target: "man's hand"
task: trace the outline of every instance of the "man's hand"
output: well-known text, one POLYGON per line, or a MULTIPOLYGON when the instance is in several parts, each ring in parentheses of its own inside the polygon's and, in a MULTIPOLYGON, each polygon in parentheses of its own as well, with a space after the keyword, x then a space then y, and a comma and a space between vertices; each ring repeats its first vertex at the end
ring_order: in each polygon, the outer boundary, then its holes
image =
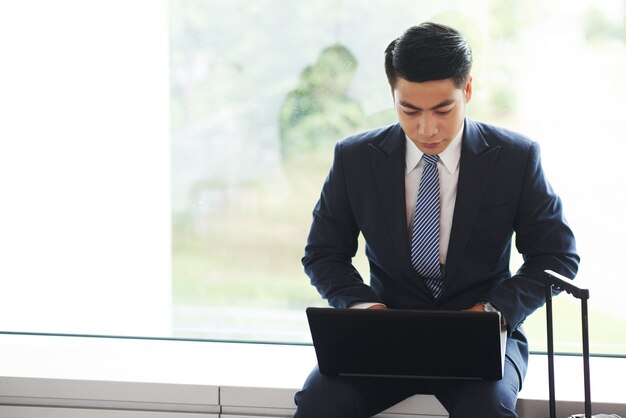
POLYGON ((477 304, 468 309, 466 309, 467 311, 484 312, 485 312, 485 309, 483 304, 477 304))
MULTIPOLYGON (((489 312, 489 311, 485 309, 485 305, 483 303, 479 303, 466 310, 467 311, 482 312, 489 312)), ((501 322, 501 326, 503 330, 506 330, 507 324, 506 318, 498 311, 496 311, 500 316, 501 322)))
POLYGON ((385 305, 381 304, 376 304, 374 305, 373 305, 366 309, 384 310, 388 308, 385 305))

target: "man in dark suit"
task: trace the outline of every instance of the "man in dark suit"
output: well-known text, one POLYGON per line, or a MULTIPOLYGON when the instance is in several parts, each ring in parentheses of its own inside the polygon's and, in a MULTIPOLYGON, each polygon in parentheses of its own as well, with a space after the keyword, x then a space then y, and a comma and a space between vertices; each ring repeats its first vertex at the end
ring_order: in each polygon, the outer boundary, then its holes
POLYGON ((498 310, 501 314, 508 333, 504 378, 498 381, 433 381, 328 377, 314 369, 296 397, 296 418, 321 417, 326 418, 369 417, 416 393, 433 393, 453 417, 516 417, 515 405, 526 371, 529 347, 520 324, 545 301, 543 286, 536 282, 546 268, 574 278, 579 262, 573 235, 563 216, 561 202, 544 177, 537 144, 518 134, 466 118, 465 109, 472 96, 471 51, 465 39, 455 29, 427 22, 410 29, 390 44, 385 53, 385 67, 400 124, 362 133, 343 140, 336 145, 333 164, 316 207, 302 265, 315 288, 336 308, 476 310, 498 310), (370 267, 370 286, 366 285, 350 261, 356 252, 359 232, 364 235, 370 267), (524 258, 524 264, 513 276, 509 268, 513 232, 517 248, 524 258), (429 254, 435 254, 428 272, 421 264, 428 261, 429 254), (423 200, 433 187, 432 200, 423 200))

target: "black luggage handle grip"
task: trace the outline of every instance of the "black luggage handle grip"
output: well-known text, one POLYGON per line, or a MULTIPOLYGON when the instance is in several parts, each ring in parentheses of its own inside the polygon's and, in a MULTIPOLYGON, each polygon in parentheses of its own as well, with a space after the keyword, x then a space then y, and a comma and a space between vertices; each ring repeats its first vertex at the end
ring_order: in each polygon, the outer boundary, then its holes
POLYGON ((561 290, 566 292, 578 299, 585 300, 589 300, 589 290, 581 288, 577 286, 569 279, 562 275, 551 270, 545 270, 546 275, 545 278, 545 284, 548 286, 552 286, 553 289, 557 290, 561 290))
POLYGON ((551 270, 545 270, 544 280, 546 295, 546 308, 547 330, 549 382, 549 406, 551 418, 556 418, 555 380, 554 379, 554 355, 552 313, 552 290, 561 290, 570 294, 581 301, 581 311, 583 354, 584 385, 585 397, 585 417, 592 418, 592 411, 590 389, 589 343, 588 320, 588 308, 589 290, 580 288, 573 284, 571 280, 551 270))

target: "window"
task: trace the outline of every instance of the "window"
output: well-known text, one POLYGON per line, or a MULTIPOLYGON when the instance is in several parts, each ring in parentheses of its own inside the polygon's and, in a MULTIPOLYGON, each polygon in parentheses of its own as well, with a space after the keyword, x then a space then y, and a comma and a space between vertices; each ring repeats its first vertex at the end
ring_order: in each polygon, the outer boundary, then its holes
POLYGON ((171 335, 169 143, 168 38, 167 2, 77 0, 60 2, 0 1, 0 51, 4 59, 0 71, 0 250, 0 331, 130 335, 171 335))
MULTIPOLYGON (((304 274, 300 262, 314 206, 331 162, 333 143, 351 133, 396 122, 383 69, 383 52, 388 43, 409 26, 428 19, 459 27, 475 51, 474 96, 468 110, 472 117, 520 131, 541 143, 545 171, 562 199, 582 257, 578 281, 590 288, 592 352, 626 355, 626 335, 614 331, 626 327, 626 313, 619 300, 626 289, 616 268, 626 227, 621 211, 625 201, 620 118, 626 93, 626 31, 623 1, 607 0, 517 2, 512 0, 363 2, 354 0, 305 2, 188 0, 110 2, 91 0, 42 3, 24 0, 0 3, 0 50, 4 56, 0 72, 0 331, 123 335, 287 342, 309 342, 304 307, 325 305, 304 274)), ((556 299, 558 351, 579 351, 579 317, 577 303, 563 297, 556 299)), ((539 311, 525 322, 533 350, 543 350, 545 342, 544 317, 539 311)), ((361 247, 355 263, 365 278, 368 266, 361 247)), ((519 256, 513 255, 512 270, 519 264, 519 256)))
MULTIPOLYGON (((616 2, 532 2, 497 1, 440 3, 407 1, 375 4, 354 1, 272 2, 177 1, 172 3, 172 128, 174 329, 178 336, 283 341, 309 341, 303 308, 324 303, 308 282, 300 264, 312 210, 331 162, 333 142, 352 133, 395 121, 383 68, 383 52, 388 43, 409 26, 428 19, 450 24, 464 31, 475 53, 475 96, 469 107, 470 116, 515 129, 541 142, 546 172, 563 199, 567 215, 577 236, 582 262, 579 277, 587 280, 591 290, 593 351, 626 354, 626 340, 611 331, 626 326, 626 316, 617 299, 614 268, 608 260, 619 260, 619 240, 626 225, 617 212, 624 198, 623 173, 618 169, 623 145, 617 140, 603 141, 620 131, 617 111, 624 106, 624 71, 623 4, 616 2), (602 156, 591 163, 586 159, 592 148, 602 156), (596 184, 601 171, 604 182, 596 184)), ((579 307, 564 297, 556 299, 560 351, 578 351, 579 307)), ((526 322, 533 348, 542 349, 545 340, 544 313, 538 313, 526 322)), ((356 261, 363 276, 367 276, 367 265, 361 253, 356 261)), ((514 257, 512 269, 520 258, 514 257)))

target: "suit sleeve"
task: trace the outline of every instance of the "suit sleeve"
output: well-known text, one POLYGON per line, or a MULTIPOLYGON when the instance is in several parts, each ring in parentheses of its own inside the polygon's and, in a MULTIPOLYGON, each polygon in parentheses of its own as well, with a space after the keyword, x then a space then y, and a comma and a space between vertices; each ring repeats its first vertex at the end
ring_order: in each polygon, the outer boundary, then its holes
POLYGON ((550 269, 570 278, 574 278, 578 268, 579 258, 576 252, 574 236, 564 217, 561 200, 554 192, 545 177, 541 164, 539 147, 535 142, 529 150, 521 196, 514 227, 516 235, 516 245, 524 260, 523 264, 513 277, 503 281, 486 296, 487 300, 495 305, 503 314, 507 321, 510 334, 521 325, 525 318, 545 303, 545 290, 541 279, 544 275, 544 270, 550 269))
POLYGON ((302 262, 306 273, 317 290, 335 308, 347 308, 354 303, 363 302, 383 302, 369 286, 364 283, 362 278, 351 262, 357 250, 359 229, 356 223, 349 198, 349 186, 345 173, 342 159, 344 150, 341 142, 335 146, 334 161, 329 174, 325 181, 320 197, 313 211, 313 219, 304 255, 302 262))

